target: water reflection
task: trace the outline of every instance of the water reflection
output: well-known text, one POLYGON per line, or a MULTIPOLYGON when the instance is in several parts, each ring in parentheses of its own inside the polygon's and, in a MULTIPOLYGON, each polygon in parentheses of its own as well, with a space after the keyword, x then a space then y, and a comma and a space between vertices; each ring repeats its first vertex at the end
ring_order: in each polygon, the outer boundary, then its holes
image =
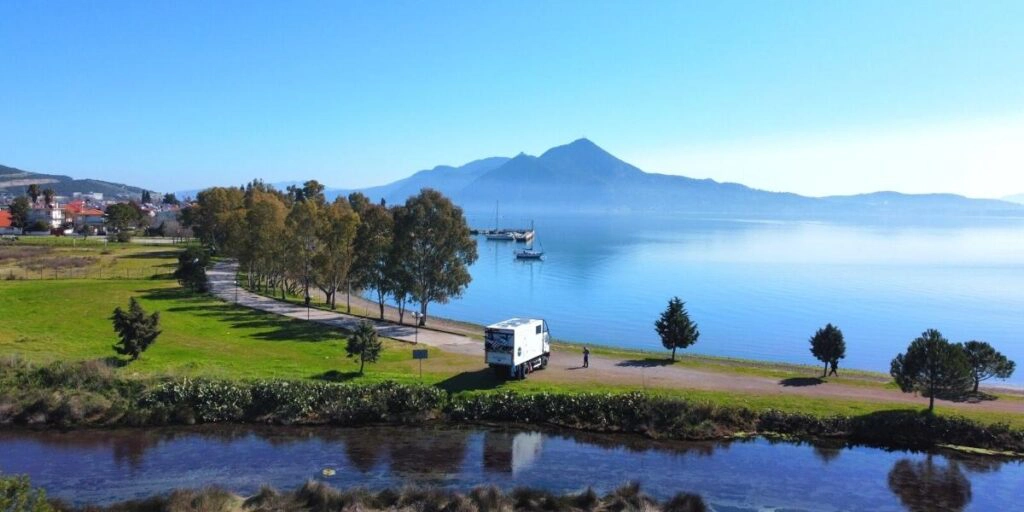
POLYGON ((105 503, 145 497, 174 488, 201 488, 214 483, 243 494, 256 492, 264 483, 287 491, 310 479, 322 479, 337 487, 395 488, 410 485, 433 485, 464 491, 480 485, 496 485, 508 491, 522 485, 561 494, 581 492, 591 485, 599 495, 613 491, 628 481, 638 481, 646 493, 665 501, 680 492, 700 493, 712 510, 749 511, 773 509, 843 511, 996 510, 1020 494, 1024 465, 960 454, 922 454, 846 446, 842 443, 806 444, 764 439, 723 442, 685 442, 645 439, 638 436, 587 434, 566 431, 477 428, 332 428, 209 426, 198 428, 59 432, 0 431, 0 472, 28 474, 52 496, 78 504, 105 503), (327 467, 337 470, 332 478, 320 474, 327 467))
POLYGON ((960 470, 959 466, 955 461, 947 460, 945 464, 937 464, 932 455, 928 455, 924 460, 916 461, 902 459, 896 462, 888 476, 889 487, 898 497, 907 510, 915 512, 962 511, 971 500, 972 495, 970 483, 960 470))

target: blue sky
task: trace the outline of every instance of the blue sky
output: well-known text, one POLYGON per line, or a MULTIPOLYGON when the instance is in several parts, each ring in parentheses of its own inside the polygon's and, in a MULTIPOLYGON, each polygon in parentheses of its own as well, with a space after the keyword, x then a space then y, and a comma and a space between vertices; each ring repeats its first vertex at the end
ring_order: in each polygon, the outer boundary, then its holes
POLYGON ((313 177, 333 186, 364 186, 389 182, 419 169, 495 155, 533 154, 584 136, 644 170, 742 182, 760 188, 822 195, 888 189, 909 192, 941 191, 988 197, 1024 191, 1024 2, 607 2, 114 2, 6 1, 0 5, 0 163, 25 169, 126 182, 165 191, 244 182, 256 176, 276 182, 313 177))

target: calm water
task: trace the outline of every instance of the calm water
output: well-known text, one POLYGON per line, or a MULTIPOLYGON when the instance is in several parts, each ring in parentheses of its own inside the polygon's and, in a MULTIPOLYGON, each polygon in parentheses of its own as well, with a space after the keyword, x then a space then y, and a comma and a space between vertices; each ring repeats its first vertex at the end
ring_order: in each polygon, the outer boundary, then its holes
MULTIPOLYGON (((835 223, 636 218, 634 217, 536 219, 537 243, 547 252, 544 262, 514 261, 513 252, 520 244, 479 240, 479 259, 472 269, 473 281, 463 298, 447 304, 430 305, 433 314, 486 324, 513 316, 546 318, 557 338, 643 349, 661 350, 652 324, 673 294, 684 299, 702 334, 694 352, 726 356, 812 363, 807 341, 816 329, 831 321, 844 331, 848 348, 844 366, 888 372, 890 360, 926 328, 937 328, 953 341, 985 340, 1019 363, 1024 363, 1024 220, 965 222, 950 225, 852 224, 835 223)), ((473 226, 492 227, 493 217, 468 217, 473 226)), ((1009 383, 1024 386, 1024 371, 1018 371, 1009 383)), ((529 223, 508 219, 504 225, 529 223)))
POLYGON ((844 510, 1021 510, 1018 500, 1024 491, 1024 464, 941 454, 894 452, 868 448, 834 448, 757 440, 727 443, 653 442, 637 438, 550 433, 535 431, 460 429, 247 429, 209 429, 92 431, 68 433, 0 431, 0 472, 28 474, 51 495, 77 503, 107 503, 161 493, 175 487, 200 488, 214 483, 241 493, 254 493, 263 483, 290 490, 310 479, 322 479, 322 468, 336 468, 337 475, 324 479, 336 486, 362 486, 374 489, 426 483, 462 490, 489 483, 508 489, 522 485, 572 493, 592 486, 601 494, 633 479, 648 493, 663 499, 679 492, 699 493, 714 511, 799 510, 833 511, 844 510))

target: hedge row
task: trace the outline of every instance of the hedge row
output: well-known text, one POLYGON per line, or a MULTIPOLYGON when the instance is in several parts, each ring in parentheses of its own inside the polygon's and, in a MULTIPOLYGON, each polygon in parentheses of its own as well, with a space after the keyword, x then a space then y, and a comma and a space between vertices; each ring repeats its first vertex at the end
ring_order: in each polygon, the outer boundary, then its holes
POLYGON ((1024 432, 1005 425, 983 425, 961 417, 933 416, 913 411, 887 411, 852 417, 821 417, 770 410, 763 411, 719 406, 705 402, 654 396, 638 392, 622 394, 579 394, 502 392, 450 395, 435 387, 388 382, 364 385, 301 381, 266 381, 166 380, 147 385, 121 380, 111 373, 87 365, 34 368, 0 365, 0 424, 49 424, 67 427, 90 425, 160 425, 222 422, 353 426, 371 424, 412 424, 435 420, 455 422, 492 422, 549 425, 598 432, 638 434, 653 438, 699 440, 718 439, 738 434, 778 434, 803 438, 834 438, 878 446, 924 448, 942 443, 1024 453, 1024 432))

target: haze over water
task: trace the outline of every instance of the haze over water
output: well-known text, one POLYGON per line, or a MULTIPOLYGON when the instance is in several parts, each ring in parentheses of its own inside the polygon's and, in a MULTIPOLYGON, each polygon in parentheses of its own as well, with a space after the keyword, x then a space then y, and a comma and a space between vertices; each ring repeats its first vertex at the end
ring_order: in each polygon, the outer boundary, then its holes
MULTIPOLYGON (((987 341, 1013 360, 1024 363, 1024 220, 961 220, 928 224, 880 221, 871 223, 701 219, 622 216, 595 217, 567 216, 535 219, 538 245, 546 252, 544 262, 515 261, 513 251, 523 245, 479 239, 479 259, 472 268, 473 281, 463 297, 448 304, 431 305, 430 314, 487 324, 514 316, 546 318, 558 339, 650 350, 663 351, 652 324, 673 294, 684 299, 702 334, 692 353, 814 364, 807 341, 816 329, 831 321, 844 331, 848 354, 841 367, 887 372, 890 360, 926 328, 937 328, 954 343, 975 339, 987 341)), ((494 226, 494 217, 469 215, 470 225, 485 228, 494 226)), ((1024 385, 1024 371, 1007 380, 988 383, 1024 385)), ((529 224, 529 220, 502 219, 502 226, 529 224)))

